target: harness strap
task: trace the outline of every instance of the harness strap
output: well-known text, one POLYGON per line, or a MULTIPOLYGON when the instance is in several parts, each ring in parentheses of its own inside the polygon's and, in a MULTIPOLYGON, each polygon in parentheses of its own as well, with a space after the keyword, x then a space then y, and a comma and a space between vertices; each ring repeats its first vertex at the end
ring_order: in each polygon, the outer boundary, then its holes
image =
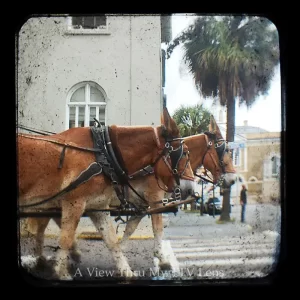
POLYGON ((105 127, 104 135, 107 152, 108 156, 111 158, 110 161, 113 166, 113 168, 119 176, 121 178, 121 182, 123 182, 125 183, 128 179, 127 175, 123 169, 121 168, 120 164, 119 164, 114 152, 110 138, 108 130, 108 126, 105 127))
POLYGON ((22 125, 18 125, 18 128, 26 130, 30 132, 39 133, 37 134, 45 135, 49 135, 54 134, 56 133, 48 131, 42 130, 38 130, 22 125))
POLYGON ((203 180, 204 180, 213 184, 214 184, 213 181, 206 178, 202 176, 195 173, 194 175, 202 179, 203 180))
POLYGON ((102 151, 100 155, 96 154, 97 161, 103 165, 104 174, 110 178, 112 182, 113 186, 118 198, 123 206, 127 206, 128 204, 125 197, 123 188, 122 191, 119 187, 119 179, 121 176, 121 182, 122 186, 128 185, 135 194, 147 204, 149 202, 145 198, 138 194, 128 181, 129 177, 127 175, 122 169, 119 164, 115 156, 114 152, 109 135, 108 129, 107 125, 104 131, 98 127, 92 127, 91 129, 93 136, 94 144, 96 143, 98 147, 100 147, 102 151))
POLYGON ((78 177, 65 188, 53 196, 50 197, 42 201, 26 205, 20 205, 19 207, 25 208, 27 207, 31 207, 41 205, 54 199, 76 188, 80 185, 86 182, 96 175, 100 174, 102 172, 102 168, 98 163, 94 162, 90 164, 88 168, 80 173, 78 177))
POLYGON ((65 156, 65 151, 67 146, 64 146, 60 157, 59 164, 58 168, 61 169, 63 165, 63 161, 65 156))
POLYGON ((103 171, 106 176, 111 179, 112 184, 118 198, 124 207, 127 203, 125 199, 123 194, 118 185, 118 177, 113 166, 112 165, 113 160, 107 148, 107 144, 111 146, 111 142, 109 138, 109 134, 105 135, 103 130, 102 129, 102 125, 100 129, 100 127, 95 127, 91 127, 91 131, 94 144, 94 147, 98 147, 102 151, 99 153, 95 153, 96 161, 103 166, 103 171))
POLYGON ((154 170, 152 166, 150 165, 146 166, 145 168, 141 169, 138 171, 129 176, 130 179, 133 179, 137 177, 143 176, 150 175, 154 173, 154 170))
POLYGON ((19 133, 18 135, 23 137, 26 138, 37 140, 45 141, 53 143, 58 145, 65 146, 70 148, 82 150, 90 152, 100 152, 102 151, 96 148, 83 147, 76 145, 68 143, 62 142, 55 140, 44 138, 34 136, 26 135, 19 133))

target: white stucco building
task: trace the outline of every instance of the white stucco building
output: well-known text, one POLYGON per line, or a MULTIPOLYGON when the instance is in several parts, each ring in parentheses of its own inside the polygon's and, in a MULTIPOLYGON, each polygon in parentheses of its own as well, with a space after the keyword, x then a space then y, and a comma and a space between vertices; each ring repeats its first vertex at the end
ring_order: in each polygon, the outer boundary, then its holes
POLYGON ((18 123, 33 128, 55 132, 59 132, 74 126, 88 126, 94 123, 94 117, 107 125, 115 124, 120 125, 159 125, 163 106, 164 66, 164 57, 162 57, 161 43, 171 39, 171 18, 152 15, 108 15, 80 17, 63 16, 33 17, 27 20, 20 30, 18 38, 17 53, 17 111, 18 123))

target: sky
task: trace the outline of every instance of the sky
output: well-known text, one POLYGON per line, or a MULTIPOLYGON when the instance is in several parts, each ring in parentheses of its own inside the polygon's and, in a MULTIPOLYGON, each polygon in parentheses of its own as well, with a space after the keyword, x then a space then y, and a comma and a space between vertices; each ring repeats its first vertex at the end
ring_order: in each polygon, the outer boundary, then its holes
MULTIPOLYGON (((186 70, 182 61, 182 51, 181 47, 177 47, 172 54, 170 58, 166 60, 166 83, 165 92, 167 96, 167 107, 171 115, 175 112, 174 111, 182 105, 194 105, 203 101, 203 105, 210 110, 215 115, 215 111, 211 100, 206 100, 200 97, 194 85, 192 77, 186 70)), ((271 132, 276 132, 281 131, 281 85, 279 67, 276 70, 267 96, 258 97, 251 108, 247 108, 244 104, 240 106, 236 104, 236 118, 235 122, 236 126, 242 126, 245 120, 247 121, 249 126, 256 126, 271 132)), ((183 31, 186 27, 192 23, 195 18, 194 16, 182 14, 184 15, 180 15, 172 16, 172 37, 173 39, 183 31)), ((218 119, 216 114, 214 118, 218 119)))

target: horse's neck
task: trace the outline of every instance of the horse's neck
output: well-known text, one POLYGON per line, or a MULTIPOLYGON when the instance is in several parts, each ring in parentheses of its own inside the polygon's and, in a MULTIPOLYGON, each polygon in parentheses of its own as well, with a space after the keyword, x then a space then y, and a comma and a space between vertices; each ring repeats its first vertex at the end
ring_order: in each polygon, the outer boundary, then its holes
POLYGON ((131 174, 152 163, 154 151, 157 146, 155 142, 154 131, 153 127, 149 126, 117 126, 112 125, 111 128, 111 141, 119 151, 121 153, 124 163, 125 167, 130 175, 131 174))
POLYGON ((200 167, 203 161, 203 157, 207 150, 207 141, 205 135, 206 134, 197 134, 199 135, 190 136, 185 138, 185 143, 187 146, 189 150, 190 154, 190 163, 193 171, 196 171, 197 168, 200 167))

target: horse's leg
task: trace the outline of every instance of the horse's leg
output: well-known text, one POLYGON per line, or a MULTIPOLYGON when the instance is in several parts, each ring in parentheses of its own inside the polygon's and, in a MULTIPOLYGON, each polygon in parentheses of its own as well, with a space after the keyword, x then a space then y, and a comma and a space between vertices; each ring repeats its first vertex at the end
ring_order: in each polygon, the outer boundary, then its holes
POLYGON ((117 269, 121 274, 121 276, 130 277, 134 276, 131 270, 127 259, 124 255, 118 242, 118 238, 110 216, 110 212, 96 212, 98 213, 93 213, 89 215, 92 221, 96 227, 98 231, 102 234, 102 237, 108 248, 111 252, 117 267, 117 269))
POLYGON ((33 250, 34 257, 36 257, 38 263, 45 263, 47 259, 43 256, 44 238, 45 230, 50 220, 50 218, 29 218, 27 219, 26 220, 26 231, 28 231, 30 235, 29 238, 33 240, 34 247, 33 250))
POLYGON ((78 199, 69 202, 66 198, 62 203, 62 212, 61 227, 60 242, 59 240, 60 248, 57 254, 57 263, 55 267, 55 271, 59 278, 60 279, 69 280, 73 278, 69 275, 68 267, 68 260, 75 238, 75 234, 80 218, 84 211, 85 206, 85 202, 78 199))
MULTIPOLYGON (((171 265, 166 255, 163 250, 162 244, 163 234, 163 219, 162 214, 151 214, 152 227, 154 236, 154 255, 159 261, 159 268, 164 269, 171 269, 171 265)), ((157 187, 157 183, 155 178, 156 177, 152 176, 148 178, 148 189, 144 191, 146 199, 148 199, 151 209, 158 208, 162 206, 161 201, 165 195, 164 191, 157 187)))
POLYGON ((128 240, 133 233, 136 229, 141 220, 142 220, 143 216, 131 216, 126 224, 125 230, 122 238, 120 244, 123 249, 126 247, 127 243, 128 240))
MULTIPOLYGON (((80 262, 81 256, 81 252, 78 248, 77 243, 77 236, 75 235, 74 241, 71 249, 70 250, 70 255, 72 259, 76 262, 80 262)), ((53 218, 53 219, 59 228, 61 228, 61 218, 53 218)))
POLYGON ((162 245, 163 233, 163 219, 162 214, 152 214, 151 216, 153 232, 154 236, 154 257, 157 257, 159 260, 159 268, 163 270, 169 270, 171 269, 171 265, 166 255, 163 251, 162 245))
POLYGON ((40 218, 36 219, 37 224, 36 239, 35 256, 37 257, 38 263, 45 263, 46 261, 45 255, 44 257, 43 255, 43 251, 44 243, 45 231, 47 227, 50 220, 50 218, 40 218))

